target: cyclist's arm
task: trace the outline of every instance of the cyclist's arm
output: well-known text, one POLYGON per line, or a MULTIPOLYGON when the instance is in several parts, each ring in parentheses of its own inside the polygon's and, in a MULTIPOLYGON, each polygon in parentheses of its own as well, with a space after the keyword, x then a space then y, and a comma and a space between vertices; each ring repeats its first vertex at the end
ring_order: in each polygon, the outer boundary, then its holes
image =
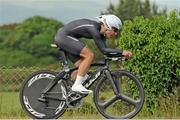
POLYGON ((96 44, 98 48, 99 48, 102 53, 107 54, 113 53, 122 54, 123 50, 114 49, 110 48, 108 48, 105 42, 105 39, 102 39, 102 38, 99 33, 99 31, 95 30, 91 30, 91 33, 96 44))
POLYGON ((103 50, 107 53, 113 53, 122 54, 123 52, 123 50, 118 49, 108 48, 106 42, 105 38, 103 39, 101 38, 104 45, 104 49, 106 50, 103 50))

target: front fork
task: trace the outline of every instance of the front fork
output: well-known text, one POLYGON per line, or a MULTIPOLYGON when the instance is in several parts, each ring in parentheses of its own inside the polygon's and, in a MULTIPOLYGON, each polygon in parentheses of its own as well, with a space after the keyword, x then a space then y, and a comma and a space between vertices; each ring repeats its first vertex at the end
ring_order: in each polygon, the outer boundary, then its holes
POLYGON ((114 77, 113 79, 111 72, 109 70, 105 70, 105 74, 107 78, 110 82, 113 88, 113 90, 115 94, 116 95, 117 95, 121 92, 120 88, 119 84, 120 86, 119 82, 121 82, 117 79, 119 78, 114 77))

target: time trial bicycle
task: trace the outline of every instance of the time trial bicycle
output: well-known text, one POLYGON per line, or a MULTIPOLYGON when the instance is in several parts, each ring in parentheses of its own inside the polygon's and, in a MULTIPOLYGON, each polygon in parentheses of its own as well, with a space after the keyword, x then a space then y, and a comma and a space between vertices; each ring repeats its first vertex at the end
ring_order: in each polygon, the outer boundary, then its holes
MULTIPOLYGON (((98 111, 102 115, 106 118, 111 119, 127 119, 132 118, 137 115, 140 111, 143 105, 145 97, 143 86, 141 82, 138 77, 133 74, 132 73, 122 69, 118 70, 111 70, 109 65, 110 61, 121 62, 125 61, 127 59, 115 53, 105 54, 103 62, 95 63, 91 64, 90 68, 97 67, 96 71, 88 71, 89 78, 82 84, 89 90, 93 84, 96 83, 93 87, 94 88, 93 95, 93 100, 98 111)), ((79 107, 82 103, 83 98, 84 98, 89 94, 83 94, 71 91, 71 87, 74 81, 71 78, 71 73, 79 68, 69 68, 67 60, 66 53, 60 49, 61 56, 60 60, 62 64, 63 62, 64 70, 57 72, 46 70, 42 70, 32 73, 23 83, 20 92, 20 102, 23 108, 26 112, 31 118, 42 119, 53 119, 58 118, 63 115, 67 108, 68 109, 75 108, 79 107)), ((51 46, 56 47, 53 43, 51 46)))

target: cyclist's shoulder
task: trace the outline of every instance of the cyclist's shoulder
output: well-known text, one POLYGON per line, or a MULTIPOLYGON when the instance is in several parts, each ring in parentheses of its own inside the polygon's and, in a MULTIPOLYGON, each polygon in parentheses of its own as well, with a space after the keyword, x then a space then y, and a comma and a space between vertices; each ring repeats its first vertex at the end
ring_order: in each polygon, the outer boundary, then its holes
POLYGON ((97 34, 100 28, 100 24, 96 21, 89 19, 81 18, 83 19, 80 19, 74 20, 65 25, 63 28, 65 31, 72 32, 73 29, 74 32, 77 31, 79 32, 80 30, 84 31, 88 32, 87 31, 94 33, 95 33, 97 34))
POLYGON ((99 23, 97 21, 85 18, 81 18, 83 19, 77 19, 72 21, 67 25, 72 25, 72 24, 76 26, 83 25, 90 25, 88 26, 92 25, 90 26, 96 26, 94 27, 99 26, 99 23))

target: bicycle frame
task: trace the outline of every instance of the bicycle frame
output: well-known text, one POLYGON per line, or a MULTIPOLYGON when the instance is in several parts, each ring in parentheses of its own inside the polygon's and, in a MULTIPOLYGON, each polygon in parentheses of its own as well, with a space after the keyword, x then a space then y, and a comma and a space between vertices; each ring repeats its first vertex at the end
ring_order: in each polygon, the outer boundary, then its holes
MULTIPOLYGON (((90 88, 96 80, 97 81, 99 78, 103 77, 102 74, 105 74, 107 77, 111 82, 113 86, 113 88, 116 88, 114 84, 113 85, 113 80, 109 70, 108 60, 106 59, 105 58, 105 62, 103 62, 95 63, 91 64, 90 68, 91 67, 99 66, 99 69, 97 70, 96 71, 92 78, 86 82, 85 81, 85 85, 83 85, 87 88, 90 88)), ((60 79, 65 80, 67 80, 68 77, 73 71, 79 69, 76 67, 74 68, 72 68, 68 71, 63 71, 57 74, 57 75, 52 82, 49 83, 47 87, 43 90, 42 95, 43 98, 44 96, 44 95, 54 87, 60 79)), ((116 90, 115 93, 117 93, 117 90, 115 89, 116 90)))
MULTIPOLYGON (((111 61, 118 61, 122 62, 127 60, 120 56, 106 55, 104 61, 98 63, 94 63, 90 65, 91 69, 87 73, 90 77, 82 84, 85 88, 89 89, 94 83, 94 89, 93 96, 94 102, 98 111, 106 118, 131 118, 135 116, 141 109, 144 102, 144 92, 143 87, 139 79, 134 75, 132 73, 125 70, 117 69, 119 70, 111 70, 109 63, 111 61), (116 117, 116 113, 109 114, 108 109, 109 107, 114 106, 115 101, 127 103, 129 103, 124 106, 131 105, 129 110, 127 113, 121 114, 121 111, 115 107, 115 110, 118 110, 117 114, 120 114, 116 117), (133 84, 137 87, 136 91, 138 92, 137 99, 133 97, 134 92, 132 91, 132 96, 126 95, 122 89, 127 86, 126 84, 129 80, 133 82, 133 84), (92 67, 95 67, 96 70, 92 72, 92 67), (108 91, 107 98, 104 100, 106 93, 108 91), (123 86, 124 82, 125 85, 123 86)), ((60 116, 64 113, 67 108, 76 108, 80 106, 82 102, 83 98, 84 98, 89 94, 84 94, 77 92, 71 91, 71 86, 73 85, 73 81, 71 79, 71 74, 79 68, 76 67, 69 69, 66 59, 60 62, 63 63, 64 70, 60 72, 56 72, 47 70, 45 71, 41 70, 34 73, 30 76, 24 82, 20 92, 20 96, 21 104, 26 111, 31 117, 36 118, 56 118, 60 116), (45 76, 43 79, 39 79, 38 84, 33 84, 30 88, 28 83, 32 84, 36 76, 40 76, 46 74, 54 76, 50 78, 45 76), (33 91, 31 92, 35 94, 29 94, 29 91, 33 91), (48 115, 46 116, 41 116, 39 115, 48 115), (43 86, 39 86, 40 83, 43 86), (37 106, 41 106, 38 109, 37 106), (37 93, 34 91, 38 91, 37 93), (50 109, 50 111, 46 111, 50 109)), ((117 103, 117 107, 122 107, 120 102, 120 106, 117 103)), ((131 90, 129 88, 126 90, 131 90)))
MULTIPOLYGON (((64 51, 60 51, 62 50, 60 49, 59 48, 61 56, 60 61, 62 61, 64 67, 64 71, 61 72, 57 74, 57 75, 52 82, 49 83, 47 87, 43 90, 41 97, 44 98, 46 93, 52 89, 54 85, 56 85, 57 82, 61 79, 66 79, 66 76, 68 79, 70 74, 71 76, 71 72, 79 68, 76 67, 71 69, 69 69, 68 64, 66 53, 64 51)), ((84 86, 88 88, 98 79, 98 78, 103 72, 104 70, 105 72, 103 73, 105 73, 108 78, 111 82, 112 83, 113 83, 113 81, 111 75, 109 71, 109 63, 107 62, 111 61, 115 61, 113 60, 117 61, 119 58, 118 59, 119 55, 117 58, 113 59, 112 56, 112 54, 115 58, 116 56, 115 57, 112 53, 111 58, 108 58, 106 55, 105 60, 104 62, 95 63, 91 64, 90 68, 91 67, 95 66, 99 66, 103 69, 97 70, 100 72, 95 72, 98 74, 95 74, 94 78, 90 80, 90 82, 84 86)), ((114 88, 115 86, 116 85, 112 84, 113 86, 114 88)), ((114 92, 117 93, 117 90, 114 92)), ((121 58, 120 60, 122 60, 121 58)))

